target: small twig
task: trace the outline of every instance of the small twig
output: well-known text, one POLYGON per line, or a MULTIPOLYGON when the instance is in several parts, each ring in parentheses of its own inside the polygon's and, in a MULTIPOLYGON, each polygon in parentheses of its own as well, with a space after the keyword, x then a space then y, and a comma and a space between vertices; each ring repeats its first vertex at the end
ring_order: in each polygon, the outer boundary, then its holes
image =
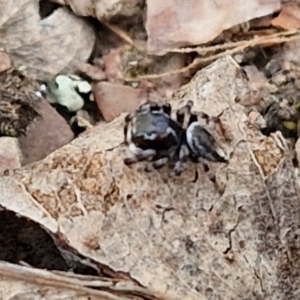
POLYGON ((108 28, 123 40, 127 43, 129 44, 139 51, 143 51, 142 50, 138 48, 136 44, 134 42, 129 35, 129 34, 119 27, 115 25, 114 25, 102 20, 101 22, 108 28))
MULTIPOLYGON (((192 63, 187 66, 180 69, 174 70, 160 74, 156 74, 142 75, 135 78, 125 78, 125 81, 134 81, 146 79, 158 79, 164 77, 185 73, 194 69, 203 64, 208 63, 220 58, 228 55, 232 55, 240 52, 249 47, 258 46, 256 45, 265 46, 269 46, 273 45, 280 44, 291 41, 300 39, 300 31, 289 32, 277 33, 269 36, 259 37, 255 37, 251 40, 243 41, 222 45, 212 46, 204 48, 190 48, 191 52, 200 52, 205 53, 211 51, 216 51, 222 49, 227 49, 225 51, 205 57, 199 57, 195 59, 192 63), (230 48, 235 47, 232 49, 230 48)), ((186 48, 180 53, 188 53, 186 48)), ((175 50, 172 51, 175 52, 175 50)))
POLYGON ((60 288, 72 290, 77 292, 81 294, 86 294, 102 300, 128 300, 133 299, 128 297, 120 296, 120 297, 111 293, 104 291, 96 290, 88 287, 88 281, 78 280, 74 278, 70 278, 49 272, 49 271, 11 264, 6 262, 0 262, 0 276, 11 279, 20 280, 34 284, 46 286, 50 286, 56 288, 60 288))
POLYGON ((199 54, 206 54, 207 52, 221 50, 225 50, 243 45, 243 44, 247 44, 251 41, 258 41, 267 39, 271 38, 275 38, 294 35, 300 32, 298 31, 289 31, 285 32, 281 32, 272 34, 268 36, 255 36, 252 40, 244 40, 236 42, 229 42, 224 44, 211 46, 203 46, 192 48, 193 47, 183 48, 176 48, 169 51, 169 52, 180 53, 191 53, 196 52, 199 54))

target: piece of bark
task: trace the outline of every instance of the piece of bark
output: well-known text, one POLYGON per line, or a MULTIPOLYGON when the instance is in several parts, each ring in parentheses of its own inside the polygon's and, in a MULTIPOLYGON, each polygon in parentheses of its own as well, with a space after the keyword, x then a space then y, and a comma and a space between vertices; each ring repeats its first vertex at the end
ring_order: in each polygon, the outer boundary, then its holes
MULTIPOLYGON (((0 206, 37 222, 49 231, 57 241, 62 240, 81 255, 89 259, 101 269, 103 275, 110 269, 110 276, 125 276, 128 282, 138 283, 147 289, 150 295, 161 295, 153 299, 184 299, 189 300, 224 299, 267 299, 293 299, 300 283, 299 267, 300 243, 296 236, 299 231, 299 208, 298 183, 295 179, 293 166, 290 156, 285 154, 285 143, 280 134, 265 137, 256 129, 248 126, 248 121, 241 105, 234 102, 238 94, 249 92, 246 80, 230 57, 224 57, 198 72, 189 84, 181 88, 170 102, 176 109, 191 99, 195 102, 194 111, 203 111, 211 115, 217 115, 223 111, 221 122, 231 142, 227 142, 215 132, 214 133, 230 157, 229 165, 209 163, 209 167, 216 173, 216 185, 212 183, 199 165, 188 163, 188 169, 179 177, 172 177, 170 169, 164 168, 149 174, 143 171, 144 163, 139 163, 129 168, 122 163, 129 153, 123 142, 123 115, 109 123, 103 123, 82 135, 71 143, 51 154, 41 162, 27 166, 0 179, 0 206)), ((125 297, 138 295, 131 292, 117 294, 125 297)), ((3 294, 2 283, 0 289, 3 294)))

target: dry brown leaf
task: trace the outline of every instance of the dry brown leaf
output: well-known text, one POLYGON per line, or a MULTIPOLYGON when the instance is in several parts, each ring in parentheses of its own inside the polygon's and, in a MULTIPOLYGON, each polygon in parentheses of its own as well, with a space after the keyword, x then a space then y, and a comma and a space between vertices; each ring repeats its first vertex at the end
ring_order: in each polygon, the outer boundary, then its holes
MULTIPOLYGON (((231 137, 230 145, 218 136, 220 142, 231 157, 228 166, 210 163, 210 167, 216 174, 218 189, 208 178, 199 165, 189 164, 188 169, 180 178, 171 176, 168 167, 149 174, 143 172, 144 164, 137 164, 129 168, 123 165, 123 159, 129 154, 123 143, 123 115, 109 123, 99 125, 38 163, 28 166, 5 177, 0 177, 0 206, 39 223, 51 233, 55 239, 67 241, 69 246, 101 268, 105 267, 113 272, 120 273, 149 290, 149 294, 164 295, 155 299, 183 299, 187 300, 226 299, 293 299, 300 283, 300 241, 294 237, 300 229, 298 184, 295 179, 293 165, 283 142, 279 145, 278 137, 272 136, 267 139, 256 129, 250 128, 242 106, 235 103, 236 95, 249 93, 248 84, 231 57, 224 57, 198 72, 190 83, 178 90, 170 102, 176 109, 189 100, 195 101, 195 111, 203 111, 211 115, 218 115, 223 111, 221 121, 225 130, 231 137), (275 157, 267 153, 264 157, 270 160, 256 159, 271 149, 276 150, 275 157), (266 175, 263 170, 272 165, 266 175)), ((132 292, 120 295, 137 295, 132 292)), ((1 283, 0 292, 5 292, 1 283)))
POLYGON ((165 1, 155 0, 147 1, 147 19, 146 28, 148 36, 148 42, 147 47, 149 53, 159 55, 164 54, 173 48, 192 45, 197 45, 211 41, 216 37, 224 30, 228 29, 235 25, 260 17, 270 14, 280 9, 280 0, 251 0, 247 1, 239 0, 230 1, 222 0, 217 1, 205 0, 199 1, 197 0, 189 1, 188 5, 183 5, 181 0, 169 0, 165 1))
POLYGON ((35 0, 18 0, 13 2, 2 0, 0 2, 0 48, 4 48, 7 53, 11 56, 16 66, 26 67, 26 72, 31 77, 46 80, 60 72, 74 72, 78 63, 85 61, 91 54, 95 40, 95 35, 92 28, 85 22, 63 8, 59 8, 46 18, 41 20, 39 14, 39 1, 35 0))
POLYGON ((296 4, 298 3, 291 3, 286 5, 285 5, 282 9, 278 17, 274 18, 271 23, 272 25, 281 29, 290 30, 296 30, 300 28, 300 9, 299 5, 296 4))

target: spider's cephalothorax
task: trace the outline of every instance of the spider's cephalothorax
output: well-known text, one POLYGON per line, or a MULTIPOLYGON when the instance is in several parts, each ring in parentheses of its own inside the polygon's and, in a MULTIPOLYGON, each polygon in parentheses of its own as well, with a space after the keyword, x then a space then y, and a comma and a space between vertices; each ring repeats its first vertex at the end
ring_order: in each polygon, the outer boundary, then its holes
POLYGON ((202 126, 198 120, 198 118, 202 118, 207 122, 212 121, 215 123, 220 123, 219 117, 211 117, 206 114, 202 112, 196 114, 196 113, 191 112, 192 107, 194 103, 192 101, 188 101, 186 105, 177 111, 177 120, 180 125, 184 127, 185 118, 188 117, 185 133, 185 141, 189 151, 189 158, 194 162, 198 162, 204 159, 209 161, 216 162, 227 162, 226 154, 225 153, 211 134, 202 126))
POLYGON ((125 125, 124 129, 125 141, 133 155, 133 156, 124 160, 125 165, 129 165, 141 161, 148 161, 153 163, 147 165, 145 170, 150 172, 153 168, 156 169, 161 168, 169 162, 175 162, 174 172, 179 175, 183 169, 183 164, 188 160, 188 152, 187 148, 183 142, 185 133, 181 125, 179 124, 171 118, 171 106, 167 104, 160 105, 153 102, 148 102, 148 103, 141 105, 138 110, 127 115, 125 119, 125 125))

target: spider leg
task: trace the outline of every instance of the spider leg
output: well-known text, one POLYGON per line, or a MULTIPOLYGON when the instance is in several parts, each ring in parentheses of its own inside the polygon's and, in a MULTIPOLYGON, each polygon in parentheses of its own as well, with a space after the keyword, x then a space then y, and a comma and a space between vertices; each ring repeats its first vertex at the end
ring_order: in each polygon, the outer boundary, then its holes
POLYGON ((176 112, 176 118, 178 123, 182 126, 183 126, 185 119, 186 116, 191 114, 191 110, 194 104, 193 101, 189 100, 185 105, 176 112))
POLYGON ((198 115, 194 114, 195 113, 190 113, 189 120, 187 126, 188 128, 192 123, 197 122, 198 122, 198 115))
POLYGON ((172 108, 170 104, 168 103, 166 103, 162 105, 162 109, 164 113, 166 113, 169 117, 171 114, 172 108))
POLYGON ((127 135, 129 124, 135 116, 136 116, 137 112, 132 112, 127 115, 126 116, 124 122, 125 120, 125 123, 123 131, 124 137, 124 142, 127 146, 128 145, 130 141, 127 140, 127 135))
POLYGON ((138 110, 139 112, 146 113, 150 111, 157 111, 161 110, 161 106, 156 102, 152 101, 149 101, 145 103, 140 106, 138 110))
POLYGON ((207 114, 203 112, 199 112, 198 115, 198 117, 205 120, 208 125, 209 121, 214 121, 212 122, 217 121, 218 123, 218 118, 217 117, 214 117, 210 116, 207 114), (217 118, 217 120, 215 120, 216 118, 217 118))
POLYGON ((124 163, 125 165, 129 165, 142 161, 148 160, 152 160, 155 155, 157 154, 156 150, 152 149, 148 149, 144 150, 137 148, 136 149, 136 154, 135 152, 134 156, 130 157, 124 159, 124 163))
POLYGON ((164 157, 162 158, 161 158, 153 162, 152 164, 154 168, 155 169, 159 169, 166 165, 169 161, 169 158, 168 157, 164 157))
POLYGON ((168 157, 164 157, 162 158, 161 158, 153 162, 148 163, 145 168, 145 172, 151 172, 155 169, 159 169, 166 165, 169 161, 169 158, 168 157))
POLYGON ((224 192, 224 187, 221 186, 216 179, 216 173, 210 168, 209 167, 206 163, 202 161, 202 167, 201 167, 203 172, 205 173, 208 178, 212 183, 217 191, 221 194, 224 192))
POLYGON ((230 138, 228 138, 226 131, 223 126, 221 122, 220 118, 222 115, 224 111, 222 111, 219 115, 215 116, 210 116, 203 112, 200 112, 198 115, 198 117, 203 119, 207 122, 205 123, 208 124, 211 122, 216 125, 217 125, 222 135, 226 140, 230 140, 230 138))
POLYGON ((124 141, 125 145, 128 145, 127 135, 128 129, 128 123, 125 123, 123 131, 124 137, 124 141))
POLYGON ((128 123, 136 116, 137 112, 135 111, 133 112, 132 112, 125 116, 125 123, 128 123))
POLYGON ((182 172, 183 172, 186 167, 186 165, 189 155, 189 150, 186 144, 182 144, 184 145, 181 145, 179 153, 179 157, 175 164, 174 171, 174 172, 176 176, 180 176, 182 172))
POLYGON ((152 172, 154 169, 153 164, 151 163, 147 163, 144 169, 145 172, 148 173, 152 172))
POLYGON ((172 109, 170 104, 168 103, 163 104, 159 104, 156 102, 150 101, 152 102, 148 102, 143 106, 147 107, 148 110, 153 111, 161 111, 161 110, 165 113, 170 116, 171 115, 171 111, 172 109))
POLYGON ((211 182, 215 183, 216 181, 216 176, 215 174, 203 160, 202 163, 202 167, 205 174, 206 172, 206 174, 211 182))

